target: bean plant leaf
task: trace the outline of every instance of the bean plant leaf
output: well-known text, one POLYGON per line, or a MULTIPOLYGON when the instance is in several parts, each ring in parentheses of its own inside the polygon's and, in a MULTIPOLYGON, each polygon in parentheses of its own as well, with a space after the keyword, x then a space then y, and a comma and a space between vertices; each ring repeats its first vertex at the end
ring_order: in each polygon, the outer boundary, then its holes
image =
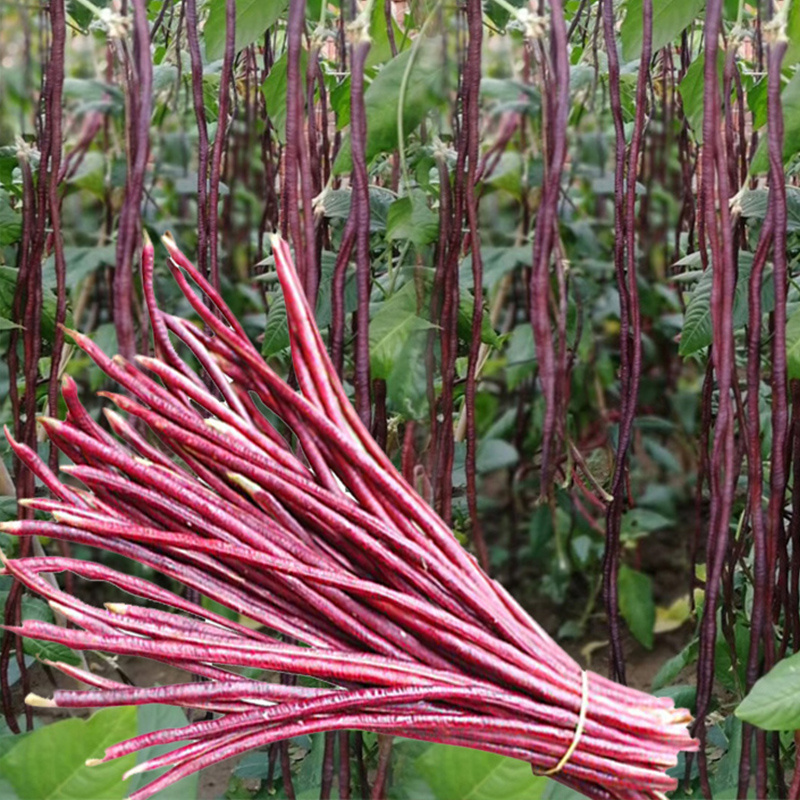
POLYGON ((286 350, 290 344, 288 321, 285 303, 282 293, 277 293, 273 297, 268 310, 267 319, 261 351, 263 356, 267 358, 274 356, 286 350))
MULTIPOLYGON (((62 644, 23 637, 22 641, 24 654, 40 660, 60 661, 72 665, 78 666, 82 663, 80 657, 74 651, 62 644)), ((46 622, 54 622, 53 614, 48 604, 40 598, 26 595, 21 602, 22 620, 36 620, 46 622)), ((5 608, 8 592, 4 591, 0 593, 0 611, 5 608)))
POLYGON ((430 788, 434 800, 495 800, 499 798, 506 800, 538 800, 549 782, 545 779, 532 776, 530 766, 525 762, 482 751, 444 745, 433 744, 416 760, 415 767, 430 788))
MULTIPOLYGON (((114 244, 102 246, 82 247, 68 246, 64 247, 64 256, 67 269, 66 274, 67 288, 73 290, 85 278, 104 265, 113 267, 116 261, 116 248, 114 244)), ((42 282, 44 287, 55 290, 57 285, 55 266, 55 259, 52 254, 44 262, 42 273, 42 282)))
MULTIPOLYGON (((712 340, 711 297, 713 264, 702 274, 690 297, 685 314, 679 349, 679 355, 688 356, 711 344, 712 340)), ((753 259, 752 253, 740 252, 738 278, 734 296, 733 319, 734 330, 739 330, 746 325, 748 317, 748 285, 753 259)), ((762 313, 767 314, 774 309, 774 288, 770 279, 771 269, 764 269, 762 285, 762 313)))
MULTIPOLYGON (((654 53, 673 41, 699 14, 705 6, 705 0, 653 0, 652 51, 654 53)), ((629 0, 625 17, 620 30, 620 35, 622 46, 622 56, 625 61, 632 61, 640 56, 643 43, 643 0, 629 0)))
POLYGON ((7 193, 0 190, 0 246, 7 246, 15 243, 20 240, 22 229, 22 216, 19 210, 13 209, 10 204, 7 193))
POLYGON ((369 336, 370 344, 370 360, 372 377, 386 379, 389 375, 400 351, 407 340, 414 335, 434 327, 434 324, 417 314, 416 288, 413 283, 407 283, 386 301, 380 305, 370 322, 369 336))
POLYGON ((787 11, 786 32, 786 37, 788 41, 787 49, 784 56, 783 65, 784 69, 800 62, 800 0, 791 0, 787 11))
POLYGON ((652 583, 650 578, 642 573, 623 564, 619 570, 618 583, 618 588, 620 612, 634 637, 646 648, 651 649, 654 641, 655 605, 652 592, 652 583))
POLYGON ((670 527, 674 524, 673 520, 655 511, 645 508, 633 508, 623 514, 621 522, 621 536, 623 540, 634 540, 653 532, 670 527))
POLYGON ((439 223, 438 216, 429 207, 424 193, 418 190, 411 193, 394 201, 389 208, 387 219, 387 240, 406 239, 419 246, 429 244, 437 240, 439 231, 439 223))
POLYGON ((120 800, 128 793, 127 785, 122 781, 123 773, 134 766, 136 759, 133 754, 90 768, 85 765, 87 759, 102 758, 107 747, 137 734, 136 710, 133 706, 100 710, 87 720, 72 718, 49 724, 22 738, 0 758, 0 773, 12 787, 20 800, 120 800))
MULTIPOLYGON (((137 707, 137 736, 161 730, 185 727, 189 722, 185 712, 179 707, 160 704, 151 704, 137 707)), ((196 772, 163 789, 157 794, 158 800, 188 800, 197 797, 199 774, 196 772)), ((161 776, 168 768, 133 775, 126 784, 126 794, 132 794, 161 776)), ((183 741, 168 745, 152 746, 136 753, 137 764, 167 753, 185 744, 183 741)))
MULTIPOLYGON (((701 53, 690 65, 678 88, 682 101, 684 113, 698 143, 702 145, 703 137, 704 95, 704 54, 701 53)), ((720 49, 717 62, 719 83, 721 97, 724 83, 724 66, 725 54, 720 49)))
MULTIPOLYGON (((288 57, 286 51, 274 63, 262 85, 262 92, 264 96, 266 109, 269 120, 281 141, 285 142, 286 119, 287 109, 287 69, 288 57)), ((301 50, 300 69, 301 75, 306 73, 307 57, 306 50, 301 50)))
MULTIPOLYGON (((755 189, 746 191, 741 197, 739 203, 742 217, 749 219, 764 220, 767 214, 769 199, 769 189, 755 189)), ((786 186, 787 214, 787 231, 792 232, 800 230, 800 190, 791 186, 786 186)))
MULTIPOLYGON (((468 342, 472 340, 472 318, 474 306, 474 296, 468 291, 462 288, 460 295, 458 318, 457 323, 458 335, 461 340, 468 342)), ((482 342, 496 348, 502 346, 502 339, 493 328, 488 311, 484 308, 482 315, 480 337, 482 342)))
POLYGON ((800 378, 800 307, 787 319, 786 330, 787 363, 788 377, 792 379, 800 378))
MULTIPOLYGON (((800 71, 795 73, 781 92, 781 100, 783 112, 784 133, 783 160, 784 164, 800 151, 800 71)), ((767 136, 762 136, 750 169, 751 174, 757 174, 767 172, 769 168, 769 160, 767 144, 767 136)))
POLYGON ((766 730, 800 730, 800 652, 778 662, 771 671, 756 682, 750 692, 735 710, 736 716, 742 720, 766 730))
MULTIPOLYGON (((442 100, 443 92, 442 41, 437 38, 419 40, 419 44, 393 58, 383 67, 364 93, 364 99, 367 127, 366 160, 370 161, 381 152, 390 152, 398 147, 398 112, 402 87, 405 82, 405 90, 402 116, 404 137, 416 129, 426 114, 442 100)), ((334 174, 348 173, 353 168, 349 135, 344 140, 333 166, 334 174)))
POLYGON ((489 438, 480 440, 476 454, 476 469, 480 475, 515 466, 519 460, 519 454, 517 450, 511 443, 499 438, 489 438))
MULTIPOLYGON (((236 11, 234 41, 234 47, 236 54, 263 37, 264 33, 276 23, 288 6, 288 0, 236 0, 236 11)), ((226 30, 226 0, 209 0, 209 14, 204 29, 206 56, 208 61, 215 61, 223 57, 225 48, 226 30)))

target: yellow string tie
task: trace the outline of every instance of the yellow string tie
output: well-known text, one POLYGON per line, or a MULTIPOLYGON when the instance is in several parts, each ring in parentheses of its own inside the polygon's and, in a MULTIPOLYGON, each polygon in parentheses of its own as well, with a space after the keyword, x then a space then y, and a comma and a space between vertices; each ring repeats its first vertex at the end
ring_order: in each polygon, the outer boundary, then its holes
POLYGON ((533 770, 534 775, 541 776, 550 776, 559 773, 566 765, 576 750, 584 730, 588 710, 589 692, 589 679, 587 670, 582 670, 582 696, 579 717, 572 742, 558 763, 553 768, 543 771, 533 770))

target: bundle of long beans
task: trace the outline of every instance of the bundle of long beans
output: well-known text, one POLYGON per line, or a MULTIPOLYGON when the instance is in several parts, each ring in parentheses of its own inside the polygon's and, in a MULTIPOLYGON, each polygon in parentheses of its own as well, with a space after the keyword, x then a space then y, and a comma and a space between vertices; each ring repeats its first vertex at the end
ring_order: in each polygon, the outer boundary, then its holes
POLYGON ((28 520, 3 524, 6 533, 43 536, 99 547, 146 565, 259 624, 269 632, 228 619, 159 586, 93 563, 58 556, 5 560, 5 571, 47 599, 75 628, 28 620, 13 631, 76 648, 143 656, 185 669, 208 680, 153 688, 132 687, 59 662, 58 669, 97 689, 55 692, 53 700, 30 696, 29 703, 67 708, 164 703, 213 711, 213 718, 121 742, 107 749, 103 762, 155 744, 187 743, 132 770, 171 769, 131 797, 142 800, 190 773, 244 751, 308 732, 359 729, 478 748, 521 759, 592 798, 657 798, 676 784, 666 773, 681 751, 697 747, 685 728, 690 715, 665 698, 652 697, 582 670, 461 547, 452 533, 400 475, 360 422, 336 375, 296 275, 287 243, 275 238, 273 248, 288 313, 296 390, 264 362, 234 315, 168 236, 171 272, 203 325, 195 325, 158 309, 153 290, 153 247, 145 246, 142 283, 153 329, 156 358, 140 357, 135 365, 103 353, 88 337, 71 332, 75 342, 128 393, 105 395, 130 417, 106 410, 111 435, 81 406, 74 381, 64 380, 67 420, 41 419, 48 436, 75 464, 63 470, 87 488, 64 485, 32 451, 11 440, 17 456, 42 480, 54 499, 30 499, 27 505, 52 515, 52 521, 28 520), (65 571, 114 584, 134 596, 173 608, 172 612, 131 603, 93 607, 55 587, 43 574, 65 571), (313 677, 320 689, 241 677, 237 667, 313 677), (177 341, 206 371, 202 381, 179 355, 177 341), (141 433, 146 424, 159 440, 159 447, 141 433))

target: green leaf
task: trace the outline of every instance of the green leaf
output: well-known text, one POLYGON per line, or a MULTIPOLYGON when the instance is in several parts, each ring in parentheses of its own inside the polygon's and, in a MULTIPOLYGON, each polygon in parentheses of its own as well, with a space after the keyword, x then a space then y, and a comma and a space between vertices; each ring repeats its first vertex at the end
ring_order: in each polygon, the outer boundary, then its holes
POLYGON ((121 740, 135 736, 137 732, 136 710, 133 706, 100 710, 87 720, 74 718, 52 723, 22 738, 0 758, 0 772, 13 788, 20 800, 115 800, 127 796, 127 786, 122 780, 123 773, 135 765, 135 755, 130 755, 90 768, 84 764, 87 759, 102 758, 107 747, 121 740))
POLYGON ((417 312, 416 287, 413 282, 408 282, 387 300, 379 305, 377 313, 371 318, 369 331, 371 372, 373 378, 388 378, 401 350, 408 339, 435 326, 429 321, 419 316, 417 312))
MULTIPOLYGON (((764 220, 767 214, 769 195, 769 189, 755 189, 746 191, 742 196, 739 203, 742 216, 749 219, 764 220)), ((787 212, 787 231, 792 232, 800 230, 800 190, 791 186, 786 186, 787 212)))
MULTIPOLYGON (((711 297, 713 265, 709 265, 708 269, 702 274, 689 300, 685 314, 679 349, 680 356, 687 356, 712 343, 711 297)), ((734 330, 739 330, 746 325, 748 317, 748 285, 753 259, 752 253, 739 252, 739 260, 738 279, 734 295, 733 324, 734 330)), ((770 277, 771 269, 767 268, 764 272, 762 286, 762 313, 767 314, 774 309, 774 288, 770 277)))
POLYGON ((389 206, 387 220, 387 240, 407 239, 420 247, 438 240, 439 226, 438 216, 428 207, 426 195, 422 191, 414 190, 411 194, 397 199, 389 206))
POLYGON ((764 676, 756 682, 750 692, 735 710, 736 716, 742 720, 766 730, 800 730, 800 652, 780 661, 764 676))
POLYGON ((786 326, 787 368, 789 379, 800 378, 800 307, 788 318, 786 326))
MULTIPOLYGON (((73 290, 85 278, 101 267, 106 266, 114 267, 116 260, 116 248, 114 244, 104 246, 82 247, 67 246, 63 249, 66 266, 66 278, 67 288, 73 290)), ((56 286, 55 259, 52 254, 44 261, 42 276, 43 287, 55 290, 56 286)))
POLYGON ((729 716, 724 723, 724 734, 727 746, 723 758, 718 761, 711 777, 712 796, 721 800, 738 797, 739 769, 741 759, 742 743, 742 722, 733 716, 729 716))
MULTIPOLYGON (((789 161, 796 153, 800 152, 800 71, 796 71, 782 91, 781 98, 784 126, 783 163, 789 161)), ((767 172, 769 168, 769 160, 766 134, 761 139, 750 169, 751 174, 755 174, 767 172)))
MULTIPOLYGON (((287 314, 283 293, 278 290, 271 295, 269 308, 262 347, 262 355, 270 357, 286 351, 290 345, 287 314)), ((318 327, 322 330, 330 324, 332 311, 331 304, 332 278, 337 255, 323 250, 321 264, 321 278, 315 318, 318 327)), ((352 313, 357 307, 357 291, 353 273, 346 275, 344 296, 345 304, 345 314, 352 313)))
POLYGON ((636 508, 626 511, 622 517, 620 535, 623 540, 634 540, 652 532, 668 528, 674 524, 674 520, 666 517, 659 513, 646 508, 636 508))
POLYGON ((532 328, 529 322, 523 322, 513 329, 510 336, 506 353, 506 378, 509 390, 514 391, 524 380, 535 372, 536 366, 536 354, 532 328))
POLYGON ((10 320, 4 317, 0 317, 0 331, 13 329, 16 328, 22 328, 22 326, 17 324, 10 320))
MULTIPOLYGON (((392 58, 392 51, 388 33, 389 29, 387 23, 384 4, 377 2, 373 2, 369 29, 371 44, 365 65, 368 70, 382 64, 392 58)), ((395 43, 399 50, 410 45, 410 39, 405 37, 392 16, 391 22, 395 43)))
MULTIPOLYGON (((384 66, 364 93, 364 98, 367 126, 366 159, 368 163, 379 153, 392 151, 398 147, 398 128, 397 123, 401 87, 409 62, 413 58, 407 79, 403 112, 403 130, 405 138, 418 127, 425 115, 441 101, 443 95, 442 40, 437 39, 418 39, 418 44, 395 57, 384 66)), ((334 174, 348 173, 353 168, 349 135, 343 142, 333 166, 334 174)))
POLYGON ((476 470, 480 475, 515 466, 519 460, 519 454, 514 446, 502 439, 495 438, 491 439, 482 439, 478 446, 476 454, 476 470))
POLYGON ((426 780, 435 800, 498 800, 538 800, 548 783, 546 779, 533 776, 530 765, 522 761, 477 750, 438 744, 433 744, 415 762, 416 771, 426 780))
MULTIPOLYGON (((236 54, 263 37, 265 32, 275 24, 288 6, 288 0, 236 0, 235 35, 235 43, 234 47, 236 54)), ((226 33, 226 0, 209 0, 209 15, 204 28, 204 36, 206 55, 208 62, 216 61, 224 56, 226 33)))
MULTIPOLYGON (((378 187, 369 187, 370 207, 370 232, 378 232, 385 231, 387 226, 389 210, 395 201, 394 194, 388 190, 378 187)), ((352 193, 351 189, 336 189, 325 192, 323 202, 324 216, 334 219, 346 220, 350 215, 352 193)))
MULTIPOLYGON (((62 644, 23 637, 23 651, 28 655, 41 660, 62 661, 79 667, 82 662, 77 653, 62 644)), ((21 605, 22 619, 49 622, 53 622, 54 618, 49 605, 39 598, 27 595, 23 597, 21 605)), ((0 609, 5 607, 8 592, 0 592, 0 609)))
POLYGON ((674 701, 676 708, 686 708, 691 711, 695 708, 697 695, 697 687, 689 684, 680 684, 682 685, 669 686, 653 692, 654 696, 665 697, 669 697, 674 701))
POLYGON ((269 308, 261 352, 262 356, 268 358, 284 351, 290 346, 288 320, 284 298, 282 293, 278 292, 272 298, 269 308))
POLYGON ((406 340, 394 361, 386 381, 387 408, 393 413, 399 413, 404 419, 417 420, 427 418, 428 412, 427 379, 425 353, 427 336, 413 335, 406 340))
POLYGON ((746 678, 746 667, 749 655, 750 635, 750 629, 741 618, 737 618, 734 624, 733 636, 735 651, 732 658, 730 643, 723 632, 719 631, 715 645, 715 659, 714 670, 715 678, 726 690, 743 694, 746 678))
MULTIPOLYGON (((183 710, 179 707, 159 704, 150 704, 136 707, 137 735, 141 735, 167 729, 184 727, 190 723, 183 710)), ((158 800, 192 800, 198 796, 199 773, 194 773, 163 789, 157 795, 158 800)), ((131 794, 152 782, 166 772, 169 768, 165 767, 158 770, 150 771, 132 776, 126 786, 126 794, 131 794)), ((172 744, 149 747, 136 753, 136 763, 139 764, 183 746, 186 742, 177 742, 172 744)))
POLYGON ((800 62, 800 0, 791 0, 787 13, 786 34, 788 44, 782 66, 786 68, 800 62))
POLYGON ((0 246, 6 246, 16 243, 21 238, 22 228, 22 217, 19 210, 12 209, 9 200, 8 195, 5 191, 0 191, 0 246))
POLYGON ((98 198, 104 198, 106 190, 106 158, 102 153, 95 151, 89 151, 84 156, 77 168, 67 179, 67 184, 87 191, 93 194, 98 198))
MULTIPOLYGON (((287 98, 287 73, 288 55, 286 51, 273 65, 262 86, 262 91, 264 95, 267 115, 281 142, 285 143, 286 118, 287 110, 286 102, 287 98)), ((300 59, 300 74, 305 75, 307 66, 307 52, 302 49, 300 59)))
MULTIPOLYGON (((467 289, 461 289, 457 325, 457 332, 460 339, 465 342, 470 342, 472 338, 472 317, 474 306, 474 297, 467 289)), ((496 348, 502 347, 502 339, 493 328, 488 311, 485 307, 482 312, 480 337, 482 342, 496 348)))
MULTIPOLYGON (((705 0, 653 0, 652 51, 654 53, 675 40, 680 33, 693 22, 705 6, 705 0)), ((621 26, 620 33, 623 60, 630 61, 640 57, 643 41, 643 0, 629 0, 625 17, 621 26)))
MULTIPOLYGON (((702 145, 703 137, 704 93, 704 54, 701 53, 690 65, 678 88, 682 99, 684 113, 698 143, 702 145)), ((719 50, 717 62, 720 94, 722 94, 724 83, 724 64, 725 56, 724 51, 719 50)))
POLYGON ((618 577, 618 588, 620 612, 634 637, 646 648, 651 649, 654 641, 654 626, 656 614, 652 591, 652 583, 650 578, 642 573, 627 566, 621 565, 618 577))

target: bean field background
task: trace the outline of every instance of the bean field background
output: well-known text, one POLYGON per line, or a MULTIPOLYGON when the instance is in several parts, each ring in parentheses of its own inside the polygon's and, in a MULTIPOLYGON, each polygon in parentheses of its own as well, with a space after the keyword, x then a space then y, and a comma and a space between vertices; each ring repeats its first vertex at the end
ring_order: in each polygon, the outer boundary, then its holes
MULTIPOLYGON (((65 417, 64 379, 97 423, 111 431, 100 392, 116 388, 64 330, 80 330, 108 355, 148 355, 154 350, 140 265, 147 242, 155 243, 155 285, 162 309, 188 321, 199 316, 171 279, 161 237, 168 232, 220 293, 268 364, 293 381, 289 316, 278 282, 271 233, 285 237, 330 356, 361 421, 407 480, 454 531, 459 541, 581 665, 691 709, 700 752, 680 755, 674 798, 800 798, 800 15, 800 0, 535 0, 358 0, 49 0, 0 0, 0 423, 56 470, 70 461, 47 441, 38 416, 65 417)), ((301 735, 195 774, 155 795, 162 800, 301 798, 568 800, 581 795, 501 755, 366 732, 301 735)), ((152 704, 74 713, 29 707, 23 697, 79 685, 44 662, 58 660, 141 687, 186 680, 188 675, 160 662, 85 652, 3 631, 0 653, 0 796, 9 800, 121 798, 140 787, 141 773, 123 782, 127 761, 88 771, 83 763, 120 739, 196 721, 204 712, 152 704)), ((87 559, 176 588, 150 566, 80 543, 0 533, 0 547, 7 558, 59 554, 87 559)), ((50 490, 0 441, 0 520, 31 519, 40 512, 21 502, 50 490)), ((0 586, 5 625, 57 619, 46 602, 4 573, 0 586)), ((89 602, 125 599, 122 590, 63 572, 52 578, 89 602)), ((198 593, 194 601, 244 624, 252 622, 198 593)), ((137 435, 158 441, 143 424, 137 435)))

